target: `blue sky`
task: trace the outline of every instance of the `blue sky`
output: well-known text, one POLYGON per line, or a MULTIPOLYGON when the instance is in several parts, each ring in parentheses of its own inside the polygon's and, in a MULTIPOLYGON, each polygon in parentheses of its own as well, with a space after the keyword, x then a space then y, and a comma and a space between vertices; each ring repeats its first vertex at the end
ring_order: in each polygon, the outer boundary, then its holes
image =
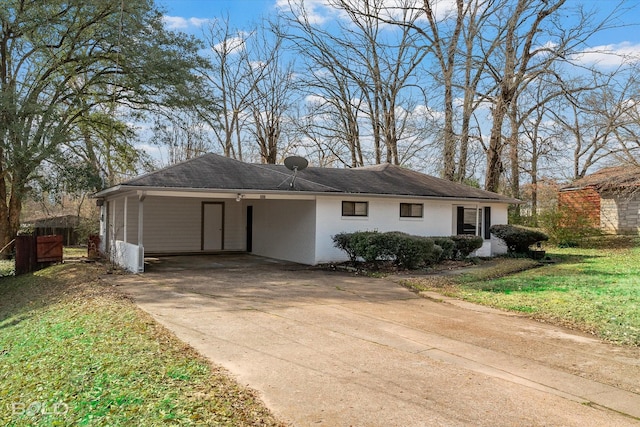
POLYGON ((229 16, 232 23, 236 26, 241 28, 259 19, 262 15, 266 16, 273 12, 276 8, 276 0, 156 0, 156 3, 165 10, 169 16, 183 18, 186 20, 185 25, 189 25, 182 30, 192 30, 198 26, 198 20, 205 19, 213 19, 220 17, 229 16))
MULTIPOLYGON (((203 28, 209 20, 229 16, 232 26, 241 29, 248 29, 263 16, 273 15, 278 10, 278 4, 286 5, 287 0, 156 0, 158 5, 166 11, 165 21, 170 28, 193 34, 197 36, 201 34, 203 28)), ((620 27, 604 31, 590 39, 590 46, 599 50, 605 49, 628 54, 640 57, 640 0, 625 0, 624 7, 634 8, 621 15, 616 24, 620 27)), ((579 2, 585 4, 587 8, 596 8, 601 10, 604 17, 619 0, 568 0, 568 4, 579 2)), ((323 7, 326 0, 305 0, 311 10, 316 11, 319 18, 329 10, 323 7)), ((592 55, 592 59, 606 62, 612 58, 604 58, 599 55, 592 55)))

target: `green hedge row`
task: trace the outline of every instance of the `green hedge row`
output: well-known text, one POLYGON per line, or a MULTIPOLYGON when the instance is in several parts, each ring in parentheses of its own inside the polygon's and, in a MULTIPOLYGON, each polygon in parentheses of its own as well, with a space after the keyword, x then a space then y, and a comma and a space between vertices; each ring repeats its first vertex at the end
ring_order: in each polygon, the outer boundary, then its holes
POLYGON ((358 259, 362 259, 366 262, 375 263, 382 261, 392 261, 397 265, 409 269, 432 265, 447 259, 459 259, 466 258, 471 253, 482 246, 483 241, 482 237, 465 235, 445 237, 427 237, 410 235, 402 232, 388 232, 382 233, 375 231, 360 231, 351 233, 339 233, 332 237, 334 246, 346 252, 351 262, 355 263, 358 259))

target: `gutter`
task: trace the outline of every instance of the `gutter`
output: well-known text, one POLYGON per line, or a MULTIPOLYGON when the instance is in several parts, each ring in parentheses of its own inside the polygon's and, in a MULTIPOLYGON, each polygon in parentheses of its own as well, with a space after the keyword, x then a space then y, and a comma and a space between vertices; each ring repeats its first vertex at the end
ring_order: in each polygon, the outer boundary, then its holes
POLYGON ((103 199, 114 193, 123 192, 134 192, 138 191, 153 192, 151 191, 163 192, 208 193, 220 193, 232 195, 239 194, 274 195, 300 195, 336 197, 334 196, 365 197, 411 198, 449 201, 453 200, 467 202, 478 202, 514 204, 523 204, 524 202, 518 199, 506 198, 502 199, 471 197, 441 196, 416 195, 406 194, 368 193, 352 193, 333 191, 322 192, 279 190, 241 189, 223 189, 180 187, 160 187, 117 185, 91 195, 90 197, 96 199, 103 199))

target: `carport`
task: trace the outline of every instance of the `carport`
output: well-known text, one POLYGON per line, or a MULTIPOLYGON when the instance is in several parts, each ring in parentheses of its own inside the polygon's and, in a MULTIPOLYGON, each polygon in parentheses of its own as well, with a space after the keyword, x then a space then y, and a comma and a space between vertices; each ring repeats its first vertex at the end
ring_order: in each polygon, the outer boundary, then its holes
POLYGON ((296 194, 270 195, 251 193, 226 193, 206 191, 183 191, 145 190, 137 189, 109 199, 103 203, 101 217, 101 251, 110 253, 115 262, 130 271, 141 272, 145 270, 145 257, 182 254, 201 254, 246 252, 281 259, 313 264, 315 220, 315 201, 313 196, 296 194), (305 240, 298 236, 309 236, 305 240), (286 229, 290 233, 281 233, 286 229))

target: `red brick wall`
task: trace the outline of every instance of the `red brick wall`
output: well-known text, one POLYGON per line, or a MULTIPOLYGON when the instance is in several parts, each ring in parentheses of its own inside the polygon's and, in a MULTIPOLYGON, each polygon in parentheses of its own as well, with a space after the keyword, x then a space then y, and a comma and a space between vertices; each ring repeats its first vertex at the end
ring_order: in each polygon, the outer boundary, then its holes
POLYGON ((570 209, 580 216, 588 219, 592 227, 599 228, 600 226, 600 220, 601 198, 597 191, 592 188, 588 187, 586 188, 560 192, 558 196, 558 206, 562 208, 566 207, 570 209))

